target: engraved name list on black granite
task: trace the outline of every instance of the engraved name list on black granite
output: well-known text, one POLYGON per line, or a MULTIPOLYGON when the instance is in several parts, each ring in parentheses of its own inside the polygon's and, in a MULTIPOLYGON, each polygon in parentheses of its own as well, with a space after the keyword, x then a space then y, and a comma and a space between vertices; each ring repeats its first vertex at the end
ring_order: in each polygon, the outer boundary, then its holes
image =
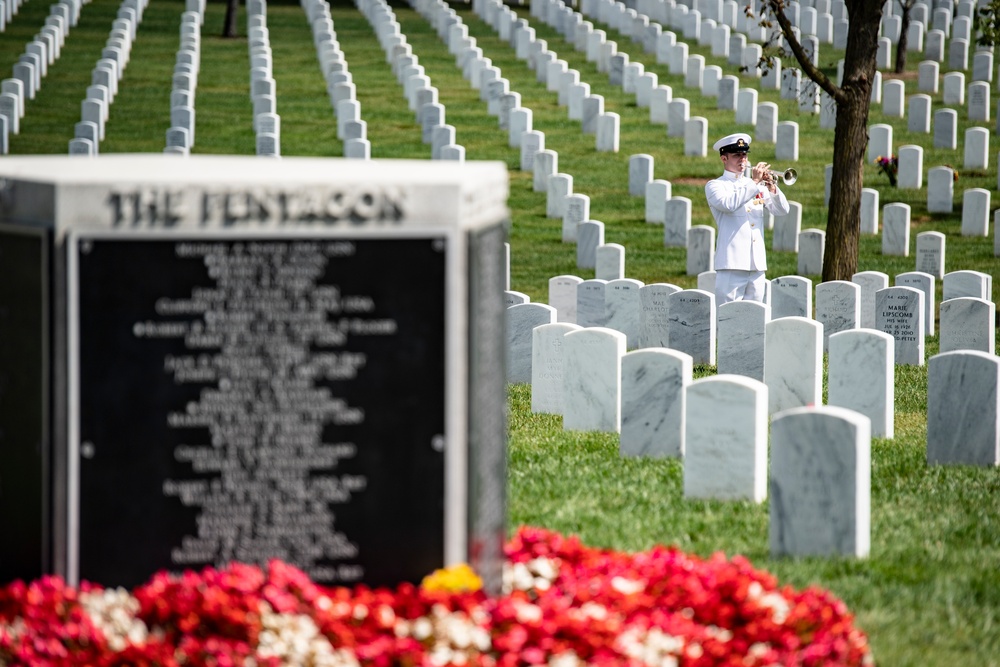
POLYGON ((444 562, 444 481, 445 239, 196 238, 81 236, 75 249, 77 294, 79 417, 78 548, 80 577, 112 585, 136 585, 158 569, 180 570, 237 561, 262 564, 275 557, 298 566, 320 583, 383 585, 420 578, 444 562))

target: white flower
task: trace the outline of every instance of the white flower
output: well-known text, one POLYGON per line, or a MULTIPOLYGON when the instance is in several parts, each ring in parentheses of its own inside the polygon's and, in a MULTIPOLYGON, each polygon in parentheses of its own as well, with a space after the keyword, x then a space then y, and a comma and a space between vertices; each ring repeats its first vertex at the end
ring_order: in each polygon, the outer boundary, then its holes
POLYGON ((618 638, 618 649, 627 656, 652 667, 677 667, 678 659, 684 648, 684 643, 683 639, 669 635, 656 628, 652 628, 647 631, 633 628, 625 631, 618 638))
POLYGON ((609 613, 606 607, 594 602, 585 602, 580 608, 580 612, 583 616, 598 620, 605 620, 608 616, 609 613))
POLYGON ((382 604, 376 610, 376 614, 379 621, 383 626, 389 626, 394 624, 395 620, 395 614, 392 608, 388 605, 382 604))
POLYGON ((762 596, 759 601, 760 606, 771 610, 774 622, 778 624, 783 624, 787 618, 791 608, 787 600, 780 593, 772 592, 762 596))
POLYGON ((440 667, 447 665, 452 662, 453 657, 453 653, 451 649, 444 646, 436 646, 430 653, 428 657, 431 663, 440 667))
POLYGON ((519 623, 525 624, 539 622, 542 618, 542 612, 541 608, 533 604, 519 601, 515 607, 516 617, 519 623))
POLYGON ((123 651, 130 643, 140 645, 146 642, 148 630, 144 622, 136 617, 140 607, 139 602, 122 587, 95 592, 80 593, 80 602, 94 624, 104 635, 110 648, 115 651, 123 651))
POLYGON ((708 634, 721 642, 727 642, 731 640, 733 636, 732 632, 726 629, 711 625, 706 627, 706 630, 708 634))
POLYGON ((574 651, 571 650, 554 656, 550 656, 548 663, 549 667, 579 667, 581 663, 578 657, 574 651))
POLYGON ((416 639, 421 641, 429 637, 433 631, 433 626, 430 621, 430 620, 425 617, 420 617, 412 622, 412 634, 416 639))
POLYGON ((641 592, 645 589, 646 585, 644 581, 631 580, 620 576, 616 576, 611 581, 612 588, 623 595, 629 595, 641 592))
POLYGON ((257 656, 263 658, 277 657, 285 664, 300 667, 360 667, 357 659, 352 652, 346 649, 335 649, 321 633, 313 620, 306 615, 274 613, 268 603, 261 603, 261 619, 263 627, 258 637, 257 656))
POLYGON ((550 582, 554 581, 558 577, 559 564, 558 560, 539 557, 528 563, 528 569, 534 574, 541 578, 546 579, 550 582))
POLYGON ((481 627, 475 627, 472 632, 472 639, 474 647, 481 652, 485 652, 490 650, 492 646, 491 635, 487 630, 481 627))
POLYGON ((511 572, 511 584, 514 590, 532 590, 535 578, 525 564, 521 563, 517 563, 513 565, 511 572))

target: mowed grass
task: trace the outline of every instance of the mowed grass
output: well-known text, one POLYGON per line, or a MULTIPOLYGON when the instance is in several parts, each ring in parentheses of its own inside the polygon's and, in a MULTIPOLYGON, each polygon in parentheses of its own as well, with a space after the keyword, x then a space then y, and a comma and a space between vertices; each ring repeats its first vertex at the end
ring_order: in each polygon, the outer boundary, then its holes
MULTIPOLYGON (((580 535, 587 544, 626 550, 645 549, 656 543, 675 544, 698 555, 742 553, 792 586, 825 586, 845 600, 870 638, 881 665, 1000 665, 1000 471, 967 467, 928 467, 925 462, 927 367, 897 367, 895 438, 872 440, 872 545, 869 559, 772 559, 768 551, 768 504, 685 501, 680 461, 620 458, 617 435, 563 431, 560 417, 530 413, 530 387, 510 387, 509 526, 533 524, 580 535)), ((673 195, 691 198, 694 224, 712 224, 703 196, 703 182, 719 173, 718 158, 684 158, 682 140, 665 137, 664 127, 650 124, 648 115, 555 32, 520 9, 538 33, 622 119, 620 153, 596 153, 593 142, 507 44, 463 5, 455 5, 478 44, 534 112, 534 127, 545 132, 546 146, 559 152, 559 170, 574 176, 574 190, 591 196, 591 217, 606 223, 606 240, 626 246, 628 276, 644 281, 695 287, 695 278, 685 275, 685 253, 662 247, 662 228, 644 222, 643 200, 627 195, 627 161, 630 154, 649 153, 655 158, 655 176, 672 182, 673 195)), ((575 267, 575 247, 560 243, 560 221, 545 218, 545 194, 533 192, 531 175, 518 171, 519 155, 456 67, 454 58, 426 20, 403 4, 393 4, 401 28, 435 87, 469 159, 500 160, 511 169, 511 288, 546 302, 548 279, 559 274, 592 275, 575 267)), ((959 151, 933 149, 930 136, 908 132, 905 119, 885 119, 875 103, 869 120, 893 125, 895 143, 925 146, 924 168, 947 164, 960 170, 952 215, 926 213, 926 191, 896 191, 871 164, 865 166, 865 186, 879 189, 881 204, 903 202, 912 206, 910 257, 883 257, 880 236, 862 236, 859 270, 879 270, 891 276, 914 269, 915 234, 936 229, 947 236, 947 270, 973 269, 997 275, 998 261, 990 239, 960 236, 962 190, 975 186, 997 193, 996 165, 981 173, 963 171, 962 139, 969 124, 964 108, 959 110, 959 151)), ((160 152, 169 126, 169 92, 183 1, 157 0, 148 7, 111 113, 102 152, 160 152)), ((284 155, 339 156, 342 151, 305 15, 295 2, 268 3, 268 13, 284 155)), ((65 153, 91 73, 118 7, 118 0, 95 0, 86 6, 36 99, 29 102, 21 133, 11 139, 12 154, 65 153)), ((375 158, 429 158, 430 151, 367 21, 350 3, 331 5, 338 39, 349 62, 375 158)), ((247 40, 220 38, 225 4, 209 3, 203 31, 195 153, 254 154, 247 40)), ((761 91, 759 100, 778 103, 780 120, 796 120, 800 126, 800 158, 794 165, 801 180, 784 191, 803 206, 803 227, 825 227, 824 166, 832 161, 833 134, 774 91, 761 91)), ((600 24, 628 55, 691 103, 691 115, 709 118, 710 136, 754 128, 734 125, 732 112, 722 112, 624 36, 600 24)), ((28 2, 0 38, 0 64, 11 66, 48 14, 47 3, 28 2)), ((796 255, 770 251, 770 277, 795 273, 796 255)), ((691 50, 729 74, 740 74, 706 47, 691 43, 691 50)), ((820 65, 831 73, 842 54, 823 44, 820 65)), ((905 79, 908 94, 915 94, 918 54, 911 54, 905 79)), ((772 146, 757 143, 751 157, 774 163, 772 146)), ((937 336, 927 339, 927 358, 937 352, 937 336)), ((713 375, 714 367, 699 367, 695 376, 713 375)), ((933 96, 935 109, 943 106, 940 92, 933 96)), ((1000 281, 995 281, 993 301, 1000 297, 1000 281)), ((245 16, 240 13, 240 34, 245 35, 245 16)))

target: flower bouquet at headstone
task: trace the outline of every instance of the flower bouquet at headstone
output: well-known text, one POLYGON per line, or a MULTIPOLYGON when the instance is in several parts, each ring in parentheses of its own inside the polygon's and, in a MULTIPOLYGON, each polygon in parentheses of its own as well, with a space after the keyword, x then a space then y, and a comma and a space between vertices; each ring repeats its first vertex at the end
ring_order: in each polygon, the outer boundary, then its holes
POLYGON ((299 570, 277 560, 263 568, 242 564, 179 574, 159 573, 130 592, 86 583, 75 589, 54 576, 0 587, 0 665, 42 667, 87 665, 104 666, 390 667, 471 666, 488 667, 614 665, 628 666, 789 665, 808 667, 874 664, 866 639, 843 603, 821 589, 796 590, 779 586, 771 575, 753 568, 745 558, 716 555, 704 560, 665 546, 634 554, 585 547, 578 539, 537 528, 521 528, 508 545, 504 593, 488 597, 478 576, 464 564, 430 574, 419 586, 405 583, 391 589, 320 587, 299 570))
POLYGON ((898 161, 898 157, 893 154, 888 156, 878 156, 874 161, 880 172, 886 175, 889 179, 890 185, 897 186, 898 161))

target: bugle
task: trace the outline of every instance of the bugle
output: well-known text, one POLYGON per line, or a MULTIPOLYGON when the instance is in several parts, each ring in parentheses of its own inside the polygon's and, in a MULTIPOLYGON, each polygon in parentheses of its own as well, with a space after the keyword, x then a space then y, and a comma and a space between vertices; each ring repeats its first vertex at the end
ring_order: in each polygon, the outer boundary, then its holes
POLYGON ((783 184, 787 185, 791 185, 795 183, 797 179, 797 171, 793 168, 789 168, 783 171, 771 170, 768 173, 771 181, 775 182, 780 179, 783 184))

